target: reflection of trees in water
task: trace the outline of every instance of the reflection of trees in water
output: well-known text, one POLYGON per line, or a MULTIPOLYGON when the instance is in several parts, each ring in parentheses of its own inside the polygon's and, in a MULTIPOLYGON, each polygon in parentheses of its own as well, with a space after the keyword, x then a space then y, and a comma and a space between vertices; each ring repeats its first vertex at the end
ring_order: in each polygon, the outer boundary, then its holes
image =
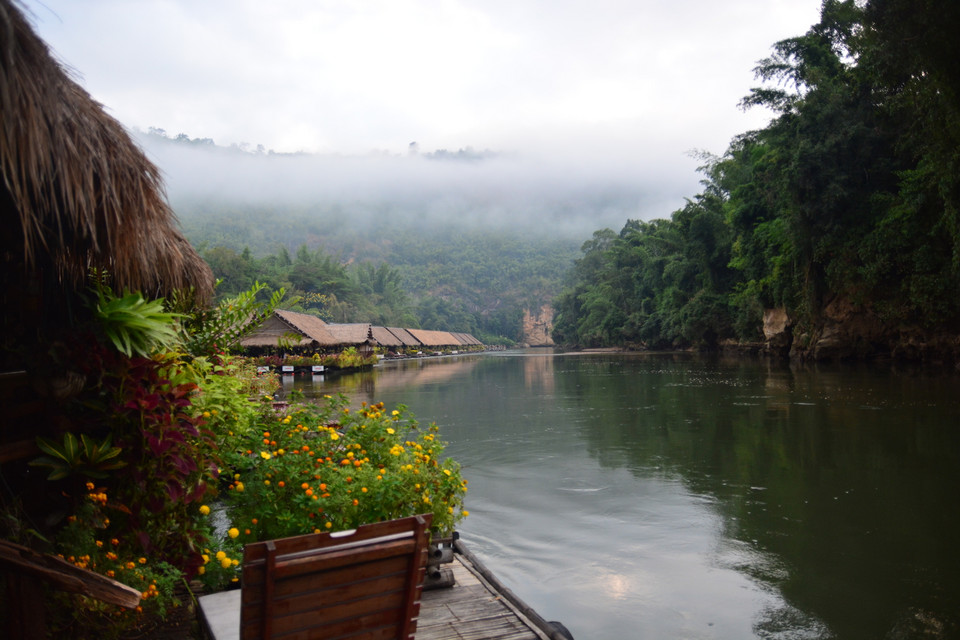
MULTIPOLYGON (((959 624, 960 594, 953 578, 960 569, 960 557, 955 542, 960 532, 960 516, 955 508, 955 488, 960 485, 960 432, 953 428, 960 412, 957 380, 951 377, 902 375, 854 367, 781 368, 763 363, 652 356, 636 358, 583 358, 566 361, 564 375, 556 375, 557 400, 591 416, 579 429, 589 452, 603 466, 622 467, 639 476, 664 475, 680 478, 692 493, 716 497, 727 536, 742 541, 763 555, 773 554, 780 562, 748 560, 738 569, 762 584, 774 585, 789 602, 827 622, 838 637, 880 637, 897 624, 907 607, 921 601, 925 616, 947 626, 959 624)), ((779 610, 758 627, 758 635, 768 636, 794 613, 779 610)))

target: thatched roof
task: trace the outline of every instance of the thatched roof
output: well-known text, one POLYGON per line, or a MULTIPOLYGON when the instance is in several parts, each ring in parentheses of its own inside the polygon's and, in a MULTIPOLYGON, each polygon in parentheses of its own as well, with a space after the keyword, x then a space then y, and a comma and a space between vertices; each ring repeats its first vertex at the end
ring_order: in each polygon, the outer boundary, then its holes
POLYGON ((403 347, 418 348, 422 346, 422 345, 407 329, 391 327, 387 329, 399 339, 403 347))
POLYGON ((328 329, 328 325, 321 319, 311 315, 285 310, 276 310, 272 316, 263 322, 256 332, 245 338, 241 342, 242 346, 251 347, 276 347, 281 339, 295 346, 307 346, 313 344, 317 346, 328 346, 338 344, 337 340, 328 329), (298 339, 291 339, 292 335, 300 336, 298 339))
POLYGON ((411 334, 425 346, 430 347, 460 346, 461 342, 450 333, 446 331, 436 331, 417 329, 408 329, 409 333, 411 334))
POLYGON ((398 337, 388 328, 380 326, 372 326, 371 331, 372 335, 377 344, 384 347, 400 347, 404 346, 403 341, 398 337))
POLYGON ((300 347, 342 347, 374 344, 388 348, 405 347, 417 348, 426 347, 452 347, 482 344, 469 334, 454 334, 449 332, 376 326, 366 323, 337 324, 327 323, 315 316, 286 310, 276 310, 272 316, 262 323, 255 333, 242 340, 241 344, 246 347, 276 347, 281 337, 288 345, 300 347))
POLYGON ((346 345, 358 345, 373 341, 372 334, 372 325, 368 323, 355 323, 351 324, 328 324, 327 328, 334 337, 336 342, 332 344, 346 345))
POLYGON ((89 270, 94 267, 109 271, 114 289, 140 290, 149 296, 167 295, 174 290, 194 287, 199 301, 212 295, 213 274, 178 229, 176 218, 165 200, 160 173, 122 127, 68 75, 10 0, 0 0, 0 208, 4 213, 4 231, 0 246, 2 268, 25 274, 40 272, 55 276, 64 292, 84 287, 89 270))

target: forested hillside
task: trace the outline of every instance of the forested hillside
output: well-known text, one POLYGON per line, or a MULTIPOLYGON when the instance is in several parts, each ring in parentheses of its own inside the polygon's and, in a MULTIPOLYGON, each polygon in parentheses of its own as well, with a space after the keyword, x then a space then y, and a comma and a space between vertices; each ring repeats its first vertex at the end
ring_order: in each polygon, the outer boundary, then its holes
POLYGON ((217 293, 225 296, 246 290, 256 281, 268 284, 267 292, 284 286, 288 293, 286 306, 338 322, 372 322, 377 324, 469 332, 488 343, 519 341, 521 311, 547 303, 560 292, 562 279, 576 255, 577 242, 565 236, 527 234, 510 229, 458 225, 456 215, 447 223, 418 224, 407 212, 384 205, 378 212, 363 211, 369 222, 356 225, 357 210, 347 206, 242 205, 218 200, 215 204, 186 200, 175 202, 186 233, 222 281, 217 293))
POLYGON ((960 25, 960 5, 952 0, 826 0, 819 22, 805 34, 775 43, 771 57, 760 61, 755 71, 762 84, 743 99, 743 107, 768 107, 777 115, 766 128, 738 136, 722 157, 704 158, 702 191, 668 219, 627 222, 618 233, 604 228, 586 242, 557 305, 555 340, 579 346, 715 347, 724 340, 761 341, 764 310, 777 308, 788 317, 783 352, 820 357, 899 355, 906 357, 956 356, 960 322, 960 69, 955 41, 960 25))

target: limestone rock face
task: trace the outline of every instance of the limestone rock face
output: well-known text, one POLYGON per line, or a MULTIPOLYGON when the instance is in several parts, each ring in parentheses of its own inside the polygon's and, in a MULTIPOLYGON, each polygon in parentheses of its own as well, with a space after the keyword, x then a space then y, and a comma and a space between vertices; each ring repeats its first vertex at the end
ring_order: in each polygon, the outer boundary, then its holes
POLYGON ((540 309, 532 310, 525 309, 523 313, 521 343, 530 346, 554 346, 554 342, 551 336, 553 325, 554 311, 550 305, 545 304, 540 309))
POLYGON ((953 331, 930 331, 914 326, 904 326, 888 323, 867 305, 856 305, 847 298, 838 296, 824 307, 817 324, 796 332, 790 352, 791 358, 820 361, 833 360, 867 360, 876 358, 928 362, 960 362, 960 337, 953 331))
POLYGON ((765 348, 770 353, 778 355, 787 355, 790 351, 793 340, 792 321, 785 308, 775 308, 765 310, 763 316, 763 333, 766 341, 765 348))

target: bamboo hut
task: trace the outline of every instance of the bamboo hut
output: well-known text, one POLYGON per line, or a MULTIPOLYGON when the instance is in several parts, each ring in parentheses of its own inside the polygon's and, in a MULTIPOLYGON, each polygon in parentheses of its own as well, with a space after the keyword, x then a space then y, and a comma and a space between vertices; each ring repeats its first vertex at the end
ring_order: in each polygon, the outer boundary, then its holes
MULTIPOLYGON (((6 516, 24 511, 24 521, 39 523, 41 530, 55 522, 67 493, 55 493, 25 461, 40 453, 34 439, 73 429, 72 414, 64 408, 69 398, 80 392, 88 381, 70 368, 79 360, 96 367, 100 361, 89 355, 90 339, 83 326, 93 315, 85 301, 92 269, 109 275, 109 284, 116 292, 139 291, 151 299, 182 291, 184 299, 201 305, 211 298, 214 283, 211 270, 185 239, 165 198, 159 172, 123 128, 73 80, 34 31, 19 6, 11 0, 0 0, 0 213, 4 230, 0 238, 0 470, 4 490, 0 504, 6 516)), ((140 603, 140 592, 55 558, 3 541, 0 562, 7 590, 0 602, 0 617, 13 637, 45 637, 44 597, 38 581, 45 581, 56 589, 80 593, 130 608, 140 603)))
POLYGON ((461 346, 461 341, 455 337, 450 332, 444 331, 440 331, 416 329, 407 329, 425 348, 435 349, 454 348, 461 346))
POLYGON ((265 320, 256 331, 242 340, 241 344, 247 352, 268 352, 276 350, 282 345, 298 350, 322 351, 336 344, 336 338, 328 329, 329 325, 321 319, 312 315, 284 310, 276 310, 273 315, 265 320))
POLYGON ((4 230, 0 237, 0 304, 4 310, 0 324, 0 461, 20 456, 19 450, 7 448, 12 439, 35 434, 50 420, 26 420, 35 410, 50 411, 43 397, 50 367, 70 367, 50 354, 57 344, 77 343, 76 329, 90 314, 83 301, 92 269, 108 272, 114 290, 138 290, 148 297, 166 296, 175 291, 190 292, 196 305, 210 300, 213 287, 212 271, 185 239, 165 198, 160 173, 122 127, 73 80, 34 31, 21 10, 10 0, 0 0, 0 207, 4 230), (17 433, 28 422, 34 423, 29 434, 17 433))
POLYGON ((399 339, 403 348, 410 350, 419 350, 423 345, 410 333, 408 329, 403 328, 389 327, 388 330, 399 339))
POLYGON ((160 173, 122 127, 72 79, 33 30, 22 12, 9 0, 0 0, 0 206, 5 231, 0 236, 0 302, 4 309, 2 330, 4 369, 18 366, 10 360, 11 349, 49 339, 81 313, 78 296, 85 290, 91 268, 107 271, 114 290, 139 290, 149 297, 165 296, 176 290, 192 290, 197 302, 205 302, 212 294, 213 277, 209 268, 184 237, 165 198, 160 173))
POLYGON ((403 348, 404 344, 402 340, 389 329, 381 326, 372 326, 371 331, 372 335, 378 346, 393 352, 397 351, 403 348))

